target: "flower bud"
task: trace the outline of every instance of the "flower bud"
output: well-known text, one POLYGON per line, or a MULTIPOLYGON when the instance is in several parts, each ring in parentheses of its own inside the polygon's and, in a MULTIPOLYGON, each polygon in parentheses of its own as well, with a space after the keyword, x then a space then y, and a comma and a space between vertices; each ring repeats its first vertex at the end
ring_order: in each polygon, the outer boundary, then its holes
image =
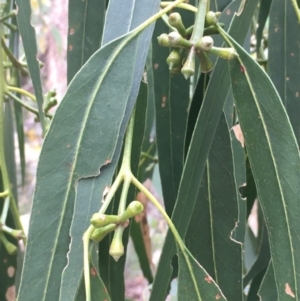
POLYGON ((96 228, 92 233, 90 237, 90 239, 96 242, 100 242, 107 234, 116 229, 117 225, 115 224, 109 224, 105 226, 100 228, 96 228))
POLYGON ((175 12, 170 14, 168 20, 170 25, 177 29, 180 35, 184 37, 186 36, 186 30, 184 25, 182 21, 181 15, 179 13, 175 12))
POLYGON ((207 13, 205 17, 205 21, 206 21, 205 25, 209 26, 214 25, 216 25, 218 21, 218 15, 216 15, 216 13, 212 11, 211 11, 207 12, 207 13))
POLYGON ((7 239, 3 233, 0 234, 0 239, 4 246, 6 250, 9 255, 15 255, 17 252, 17 247, 9 241, 7 239))
POLYGON ((114 234, 113 239, 110 246, 109 253, 114 259, 116 261, 118 261, 120 257, 124 254, 124 247, 122 241, 122 236, 124 229, 122 225, 121 225, 117 227, 114 234))
POLYGON ((143 204, 141 202, 137 201, 132 201, 128 206, 126 210, 122 215, 122 219, 123 221, 123 216, 125 217, 126 215, 126 219, 127 219, 131 218, 143 212, 144 208, 143 204))
POLYGON ((161 34, 158 38, 157 36, 158 43, 160 46, 169 47, 170 47, 169 38, 168 39, 168 34, 164 33, 165 34, 161 34))
POLYGON ((199 57, 200 61, 200 69, 202 73, 209 73, 213 68, 213 64, 209 57, 207 55, 204 51, 199 51, 201 52, 197 53, 199 57))
POLYGON ((169 44, 174 47, 190 48, 192 47, 192 43, 189 41, 183 38, 179 33, 174 31, 174 32, 169 33, 168 37, 169 39, 169 44))
POLYGON ((105 226, 109 224, 116 223, 118 223, 120 218, 119 216, 113 215, 107 215, 99 213, 95 213, 90 220, 91 224, 96 228, 100 228, 105 226))
POLYGON ((169 66, 169 70, 172 72, 177 69, 179 68, 180 70, 181 66, 181 54, 179 50, 178 49, 174 49, 170 54, 166 60, 166 61, 169 66))
POLYGON ((195 71, 195 51, 194 47, 192 47, 189 52, 188 56, 181 70, 181 73, 184 75, 185 79, 189 79, 190 77, 194 75, 195 71))
POLYGON ((205 36, 201 38, 195 45, 196 50, 202 50, 206 51, 211 49, 213 47, 214 41, 211 36, 205 36))
POLYGON ((222 58, 227 60, 231 60, 237 57, 238 57, 238 55, 234 48, 226 48, 212 47, 209 51, 209 52, 218 56, 222 58))

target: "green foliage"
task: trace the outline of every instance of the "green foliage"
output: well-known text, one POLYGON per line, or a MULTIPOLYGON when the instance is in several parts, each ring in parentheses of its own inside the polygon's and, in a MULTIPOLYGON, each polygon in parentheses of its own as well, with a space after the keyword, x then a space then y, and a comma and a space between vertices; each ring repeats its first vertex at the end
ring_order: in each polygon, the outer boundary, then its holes
POLYGON ((0 279, 0 299, 25 301, 82 300, 126 301, 124 272, 130 235, 143 273, 151 286, 151 294, 144 300, 163 301, 169 293, 171 280, 177 278, 177 300, 277 301, 300 300, 300 237, 298 233, 300 209, 300 122, 299 79, 300 11, 296 0, 233 0, 211 0, 162 2, 145 0, 133 1, 113 0, 69 1, 67 68, 68 89, 53 117, 48 111, 56 103, 54 91, 43 95, 34 30, 30 23, 30 1, 15 1, 19 12, 15 15, 13 1, 8 1, 1 7, 0 32, 2 47, 0 54, 0 88, 1 100, 0 123, 0 279), (22 113, 23 108, 35 114, 46 135, 39 161, 28 239, 24 236, 17 206, 17 181, 14 134, 18 135, 21 174, 23 183, 25 171, 24 136, 22 113), (165 219, 169 227, 162 250, 160 261, 154 272, 150 249, 151 239, 147 232, 147 212, 140 218, 143 199, 153 203, 165 219), (156 164, 159 170, 164 208, 143 183, 154 178, 153 170, 156 164), (31 74, 35 96, 20 87, 21 77, 31 74), (18 33, 22 38, 26 61, 20 60, 18 52, 18 33), (24 264, 21 268, 22 253, 16 253, 20 238, 26 246, 24 264), (35 107, 29 104, 28 98, 36 101, 35 107))

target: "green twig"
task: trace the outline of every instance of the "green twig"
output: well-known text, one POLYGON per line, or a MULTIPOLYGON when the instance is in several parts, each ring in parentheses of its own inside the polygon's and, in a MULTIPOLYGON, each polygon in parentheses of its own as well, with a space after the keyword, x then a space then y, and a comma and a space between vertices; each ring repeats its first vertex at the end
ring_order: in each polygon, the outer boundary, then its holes
POLYGON ((4 191, 0 193, 0 198, 3 198, 9 195, 9 191, 7 190, 4 191))
POLYGON ((300 22, 300 12, 297 2, 297 0, 291 0, 292 2, 292 4, 294 8, 298 21, 299 24, 300 22))
MULTIPOLYGON (((39 113, 37 109, 31 106, 18 97, 14 94, 10 92, 6 92, 6 96, 7 95, 16 101, 20 104, 26 109, 34 114, 38 117, 39 117, 39 113)), ((53 117, 54 116, 48 113, 44 114, 49 118, 52 119, 53 117)))
POLYGON ((10 201, 10 197, 8 196, 7 196, 4 201, 4 203, 2 209, 1 217, 0 221, 0 225, 5 225, 6 223, 7 216, 9 208, 10 201))
MULTIPOLYGON (((183 3, 182 3, 177 6, 177 7, 183 9, 191 11, 196 13, 199 10, 194 6, 189 4, 183 3)), ((160 5, 162 8, 166 7, 172 3, 173 2, 166 1, 162 1, 160 5)))
POLYGON ((198 11, 196 18, 194 28, 192 35, 191 40, 190 40, 193 44, 200 40, 203 36, 205 22, 205 18, 207 10, 207 6, 208 0, 202 0, 199 2, 198 11))
POLYGON ((34 95, 27 91, 21 88, 16 87, 12 86, 6 86, 7 89, 12 92, 15 92, 27 97, 33 101, 36 102, 36 97, 34 95))
POLYGON ((1 40, 2 47, 4 51, 14 67, 17 69, 19 69, 23 77, 24 75, 25 77, 29 75, 28 71, 24 69, 24 68, 22 64, 13 54, 7 46, 3 37, 1 40))
POLYGON ((7 95, 23 106, 24 108, 33 113, 37 116, 39 116, 39 113, 37 109, 27 104, 22 100, 14 94, 10 92, 6 92, 7 95))
MULTIPOLYGON (((17 227, 23 231, 23 227, 20 218, 18 208, 17 206, 11 190, 11 186, 6 164, 6 160, 4 150, 4 102, 5 84, 4 71, 3 60, 4 62, 3 55, 3 51, 0 51, 0 164, 4 191, 7 191, 9 196, 10 196, 9 200, 10 208, 11 212, 17 227)), ((3 30, 0 25, 0 39, 4 38, 3 37, 3 30)), ((26 245, 26 238, 22 238, 25 245, 26 245)))

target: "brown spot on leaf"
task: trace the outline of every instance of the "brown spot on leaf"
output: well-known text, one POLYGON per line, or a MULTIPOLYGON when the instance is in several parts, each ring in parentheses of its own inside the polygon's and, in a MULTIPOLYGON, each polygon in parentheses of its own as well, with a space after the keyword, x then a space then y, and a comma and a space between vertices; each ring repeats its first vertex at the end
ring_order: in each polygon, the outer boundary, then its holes
POLYGON ((8 266, 7 273, 9 277, 13 277, 15 273, 15 268, 12 266, 10 266, 9 268, 8 266))
POLYGON ((216 300, 219 300, 221 297, 221 295, 219 294, 216 295, 216 300))
POLYGON ((212 282, 212 278, 208 275, 205 276, 205 280, 207 283, 211 283, 212 282))
POLYGON ((97 272, 95 268, 93 266, 91 269, 91 274, 92 276, 96 276, 97 274, 97 272))
POLYGON ((231 10, 229 9, 227 9, 226 12, 227 15, 230 15, 231 14, 231 10))
POLYGON ((70 35, 73 35, 75 32, 74 28, 71 28, 69 32, 70 35))
POLYGON ((16 296, 16 290, 15 286, 12 286, 8 287, 8 288, 6 292, 6 295, 5 296, 7 301, 14 301, 16 296))
POLYGON ((275 27, 275 30, 273 30, 277 33, 279 29, 279 27, 275 27))
POLYGON ((232 129, 234 133, 236 138, 241 144, 244 149, 244 138, 241 128, 239 124, 238 124, 234 126, 233 125, 232 129))
POLYGON ((299 92, 296 92, 295 95, 298 99, 299 96, 299 92))
POLYGON ((154 69, 158 69, 159 65, 160 64, 155 63, 154 65, 154 69))
POLYGON ((240 71, 243 73, 245 73, 245 68, 242 64, 240 67, 240 71))
POLYGON ((289 295, 294 298, 295 298, 295 295, 291 289, 291 288, 287 282, 285 285, 285 293, 289 295))
POLYGON ((67 148, 70 148, 71 145, 69 144, 68 143, 67 148))
POLYGON ((70 44, 68 47, 68 50, 71 51, 73 50, 73 45, 70 44))
POLYGON ((112 162, 111 161, 110 159, 106 159, 105 164, 106 165, 112 162))
POLYGON ((293 53, 291 53, 291 56, 294 57, 296 55, 293 53))

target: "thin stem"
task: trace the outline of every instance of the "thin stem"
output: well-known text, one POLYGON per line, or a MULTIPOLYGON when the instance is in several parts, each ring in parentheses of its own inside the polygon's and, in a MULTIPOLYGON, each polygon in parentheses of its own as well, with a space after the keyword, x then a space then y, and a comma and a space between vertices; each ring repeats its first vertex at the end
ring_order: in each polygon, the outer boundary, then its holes
POLYGON ((141 157, 145 157, 145 158, 153 161, 157 163, 158 162, 158 158, 156 157, 151 156, 147 153, 143 152, 141 153, 141 157))
POLYGON ((90 279, 90 273, 89 254, 89 239, 91 235, 95 228, 91 225, 90 225, 88 229, 86 231, 83 236, 83 242, 84 262, 84 275, 85 287, 86 297, 86 301, 91 301, 90 279))
MULTIPOLYGON (((182 3, 177 6, 177 7, 183 9, 191 11, 196 13, 199 10, 194 6, 189 4, 183 3, 182 3)), ((167 7, 171 3, 173 3, 168 1, 162 1, 160 5, 162 8, 167 7)))
POLYGON ((9 18, 17 16, 16 15, 16 11, 14 10, 10 12, 6 15, 1 18, 0 17, 0 21, 4 21, 8 19, 9 18))
MULTIPOLYGON (((139 163, 139 167, 141 167, 143 165, 147 158, 145 156, 142 158, 141 159, 139 163)), ((156 143, 152 143, 147 151, 147 154, 151 152, 155 144, 156 143)))
MULTIPOLYGON (((27 76, 29 75, 27 70, 25 70, 21 63, 13 54, 7 46, 5 42, 4 38, 2 38, 1 41, 2 46, 4 51, 14 67, 20 70, 21 74, 26 77, 27 76)), ((9 25, 10 24, 6 25, 9 26, 9 25)))
POLYGON ((9 191, 7 190, 4 191, 0 193, 0 198, 1 198, 5 197, 9 195, 9 191))
POLYGON ((135 114, 135 107, 134 107, 129 123, 127 128, 125 140, 124 147, 123 157, 120 172, 125 171, 129 169, 130 171, 131 167, 131 154, 133 135, 134 128, 135 114))
POLYGON ((36 99, 34 95, 23 89, 17 87, 11 86, 7 86, 7 88, 9 91, 18 93, 23 95, 27 97, 36 102, 36 99))
MULTIPOLYGON (((3 56, 3 52, 4 51, 0 50, 0 164, 2 175, 4 190, 9 191, 10 196, 11 194, 10 182, 9 179, 6 164, 4 149, 4 97, 5 87, 4 89, 5 81, 4 77, 3 56)), ((2 39, 3 35, 3 31, 1 26, 0 28, 0 36, 2 39)))
MULTIPOLYGON (((39 117, 39 113, 37 109, 27 104, 21 99, 14 94, 8 91, 5 93, 23 106, 23 107, 34 114, 38 117, 39 117)), ((47 113, 45 114, 48 118, 52 119, 54 117, 51 114, 47 113)))
POLYGON ((126 208, 126 203, 129 189, 131 181, 131 177, 130 172, 131 174, 130 169, 128 172, 127 170, 125 177, 124 182, 120 199, 118 210, 118 215, 123 214, 126 208))
POLYGON ((24 107, 24 108, 33 113, 37 116, 39 116, 39 113, 37 109, 27 104, 14 94, 8 91, 7 93, 6 91, 6 94, 16 101, 24 107))
POLYGON ((1 215, 0 224, 1 225, 5 225, 8 212, 9 208, 10 201, 10 197, 8 196, 7 196, 4 201, 4 202, 1 215))
POLYGON ((300 23, 300 12, 297 2, 297 0, 291 0, 292 2, 292 4, 294 8, 296 15, 298 19, 298 23, 300 23))
POLYGON ((168 215, 165 211, 164 209, 158 201, 149 191, 143 184, 139 182, 137 178, 134 177, 134 175, 132 175, 132 182, 139 190, 145 194, 145 195, 154 206, 156 207, 166 220, 167 223, 174 236, 176 241, 181 249, 181 250, 185 250, 186 249, 184 244, 176 228, 168 215))
POLYGON ((177 0, 175 1, 170 3, 168 6, 161 10, 157 13, 148 19, 135 29, 136 34, 140 32, 150 25, 152 23, 165 14, 185 1, 186 0, 177 0))
POLYGON ((202 0, 199 2, 198 11, 196 18, 194 28, 190 42, 195 43, 203 37, 204 28, 205 22, 205 17, 207 9, 207 6, 208 0, 202 0))
MULTIPOLYGON (((23 227, 20 221, 19 211, 12 193, 11 188, 10 181, 7 169, 4 148, 4 101, 5 85, 3 60, 3 52, 0 48, 0 164, 4 191, 8 191, 9 198, 10 202, 10 209, 15 222, 17 227, 23 231, 23 227)), ((4 38, 3 37, 3 30, 0 25, 0 39, 4 38)), ((26 238, 23 238, 24 245, 26 245, 26 238)))

